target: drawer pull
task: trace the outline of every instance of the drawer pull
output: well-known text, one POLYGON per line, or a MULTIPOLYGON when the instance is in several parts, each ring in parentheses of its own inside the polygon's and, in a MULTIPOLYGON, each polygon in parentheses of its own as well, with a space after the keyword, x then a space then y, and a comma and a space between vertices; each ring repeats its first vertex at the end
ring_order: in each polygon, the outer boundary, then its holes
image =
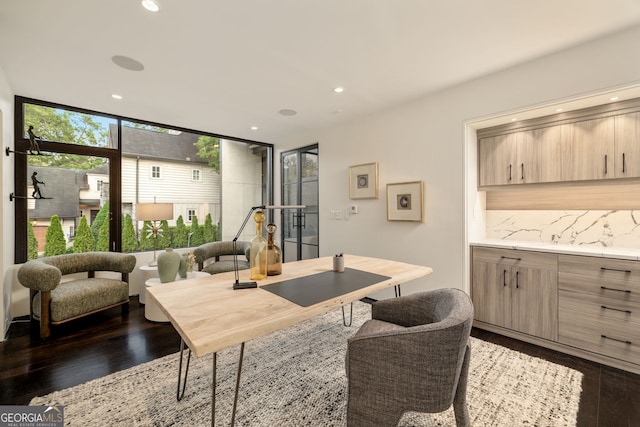
POLYGON ((601 270, 604 271, 614 271, 627 273, 631 273, 631 270, 622 269, 618 269, 603 267, 601 267, 601 270))
POLYGON ((506 278, 506 273, 507 273, 506 269, 504 270, 503 271, 503 286, 507 287, 506 278))
POLYGON ((608 307, 603 305, 601 305, 601 308, 604 309, 616 311, 623 312, 628 314, 632 314, 633 313, 629 310, 620 309, 608 307))
POLYGON ((607 335, 601 335, 601 337, 607 339, 623 343, 630 345, 632 345, 632 343, 631 341, 618 339, 606 336, 607 335))
POLYGON ((518 290, 519 286, 519 272, 520 271, 516 272, 516 287, 518 290))
POLYGON ((604 290, 620 292, 623 292, 629 294, 632 292, 630 290, 620 289, 611 288, 603 286, 601 286, 601 289, 604 290))
POLYGON ((520 261, 523 259, 519 257, 511 257, 505 256, 501 256, 501 259, 509 259, 513 260, 520 261))

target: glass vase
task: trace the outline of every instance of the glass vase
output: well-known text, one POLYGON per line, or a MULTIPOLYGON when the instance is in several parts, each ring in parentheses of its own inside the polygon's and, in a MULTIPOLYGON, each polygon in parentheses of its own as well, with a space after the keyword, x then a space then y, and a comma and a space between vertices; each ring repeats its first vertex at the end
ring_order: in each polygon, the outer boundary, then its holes
POLYGON ((275 244, 274 239, 274 235, 277 228, 275 224, 268 224, 266 228, 268 236, 267 241, 267 275, 270 276, 278 275, 282 273, 282 252, 279 246, 275 244))
POLYGON ((254 213, 254 219, 256 223, 256 236, 250 241, 250 280, 261 280, 267 278, 267 241, 262 232, 263 223, 265 219, 265 214, 259 210, 254 213))

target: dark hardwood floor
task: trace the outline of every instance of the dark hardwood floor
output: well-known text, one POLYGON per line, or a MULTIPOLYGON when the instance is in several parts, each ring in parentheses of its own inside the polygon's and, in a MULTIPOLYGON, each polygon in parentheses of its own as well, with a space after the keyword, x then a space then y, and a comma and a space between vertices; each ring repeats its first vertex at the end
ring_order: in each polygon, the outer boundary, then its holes
MULTIPOLYGON (((52 339, 42 342, 28 320, 18 320, 12 324, 6 341, 0 343, 0 405, 26 405, 33 397, 76 385, 178 351, 179 347, 179 336, 170 324, 149 322, 144 317, 144 306, 138 304, 137 297, 132 297, 128 314, 121 316, 120 309, 113 309, 54 329, 52 339)), ((578 426, 640 426, 640 376, 560 353, 489 332, 473 328, 472 335, 478 338, 511 348, 515 350, 578 370, 584 374, 578 422, 578 426)))

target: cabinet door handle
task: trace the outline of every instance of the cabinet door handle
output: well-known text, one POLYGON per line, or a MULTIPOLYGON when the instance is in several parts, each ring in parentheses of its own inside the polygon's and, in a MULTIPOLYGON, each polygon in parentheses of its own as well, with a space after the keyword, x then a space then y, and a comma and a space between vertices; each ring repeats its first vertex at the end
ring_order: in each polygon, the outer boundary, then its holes
POLYGON ((508 180, 511 181, 512 179, 512 166, 513 165, 509 164, 509 176, 508 180))
POLYGON ((602 305, 601 306, 602 309, 617 311, 622 312, 629 314, 631 314, 633 313, 629 310, 620 309, 616 308, 609 307, 602 305))
POLYGON ((604 174, 607 175, 608 171, 608 157, 606 154, 604 157, 604 174))
POLYGON ((601 270, 604 271, 614 271, 627 273, 631 273, 631 270, 623 269, 617 269, 613 268, 601 267, 601 270))
POLYGON ((504 270, 503 271, 503 286, 507 287, 506 278, 506 273, 507 273, 506 269, 504 270))
POLYGON ((607 335, 601 335, 601 337, 607 339, 619 342, 624 343, 628 345, 632 345, 632 343, 631 341, 618 339, 606 336, 607 335))
POLYGON ((518 290, 519 286, 519 271, 517 271, 516 274, 516 287, 518 290))
POLYGON ((620 292, 623 292, 629 294, 632 292, 629 290, 622 289, 610 288, 605 286, 601 286, 601 289, 604 290, 620 292))
POLYGON ((517 257, 511 257, 505 256, 501 256, 501 259, 509 259, 519 261, 521 261, 521 258, 517 257))
POLYGON ((521 163, 521 180, 524 180, 524 163, 521 163))
POLYGON ((625 173, 626 165, 625 153, 622 153, 622 173, 625 173))

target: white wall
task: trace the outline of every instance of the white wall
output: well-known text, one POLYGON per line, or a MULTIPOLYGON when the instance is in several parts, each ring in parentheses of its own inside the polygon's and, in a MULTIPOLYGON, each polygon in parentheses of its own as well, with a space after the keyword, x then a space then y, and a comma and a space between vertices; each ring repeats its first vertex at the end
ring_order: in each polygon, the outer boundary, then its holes
MULTIPOLYGON (((320 163, 320 255, 325 256, 337 252, 352 253, 385 258, 430 266, 434 269, 433 274, 403 287, 403 294, 419 290, 443 287, 455 287, 468 290, 468 248, 465 230, 467 219, 482 201, 475 193, 475 139, 468 125, 472 121, 501 113, 540 105, 563 99, 569 99, 620 86, 638 84, 640 77, 640 59, 635 55, 640 37, 640 26, 506 70, 505 70, 344 125, 317 132, 298 135, 276 146, 281 151, 319 142, 320 163), (386 185, 390 183, 423 179, 425 186, 425 220, 424 224, 386 222, 386 185), (348 200, 348 166, 379 161, 380 185, 380 198, 376 200, 348 200), (329 210, 347 209, 350 204, 358 205, 360 213, 345 221, 329 220, 329 210), (471 180, 470 188, 466 188, 468 175, 471 180)), ((374 297, 392 296, 391 290, 374 297)))
MULTIPOLYGON (((0 224, 0 240, 2 244, 0 255, 0 271, 2 271, 2 304, 0 304, 0 330, 3 338, 8 328, 12 314, 10 309, 11 303, 12 285, 15 280, 15 271, 13 267, 14 255, 14 237, 15 221, 13 203, 9 202, 9 194, 14 192, 13 181, 14 170, 13 155, 7 156, 2 153, 2 161, 0 162, 1 196, 3 202, 2 217, 0 224)), ((4 147, 14 147, 13 140, 14 124, 14 95, 10 88, 3 71, 0 67, 0 146, 4 151, 4 147)))

